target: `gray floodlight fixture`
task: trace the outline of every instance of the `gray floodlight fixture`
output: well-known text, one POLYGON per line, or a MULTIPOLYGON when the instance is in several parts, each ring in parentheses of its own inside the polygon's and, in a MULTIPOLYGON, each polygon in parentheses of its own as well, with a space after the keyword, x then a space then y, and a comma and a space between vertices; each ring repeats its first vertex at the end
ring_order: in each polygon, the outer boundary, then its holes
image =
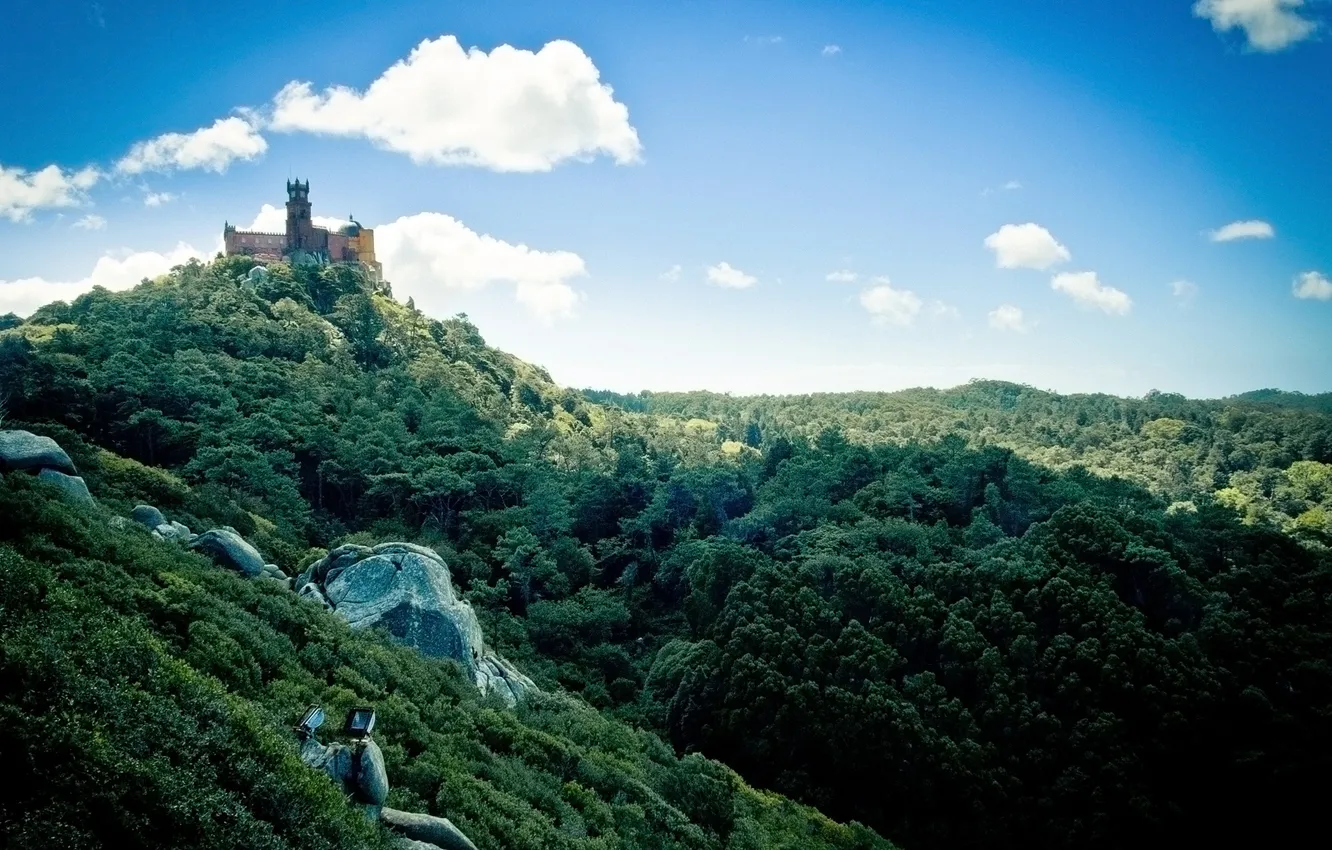
POLYGON ((307 710, 298 724, 295 730, 303 737, 310 737, 325 722, 325 712, 319 705, 312 705, 307 710))
POLYGON ((369 737, 375 724, 376 718, 375 711, 368 707, 357 707, 350 710, 346 718, 344 730, 349 737, 360 739, 369 737))

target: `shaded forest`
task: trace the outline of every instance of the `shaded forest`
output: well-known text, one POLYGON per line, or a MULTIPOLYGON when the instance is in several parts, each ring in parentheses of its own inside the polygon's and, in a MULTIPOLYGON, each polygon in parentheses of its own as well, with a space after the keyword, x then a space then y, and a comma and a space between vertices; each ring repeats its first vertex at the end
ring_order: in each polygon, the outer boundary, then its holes
MULTIPOLYGON (((228 523, 288 571, 339 543, 410 539, 438 549, 481 616, 487 639, 549 691, 554 702, 508 715, 477 704, 443 670, 328 625, 294 600, 277 603, 199 565, 176 564, 49 505, 7 478, 5 511, 24 518, 0 543, 13 564, 4 598, 31 642, 111 609, 110 628, 143 629, 141 642, 230 705, 255 706, 247 740, 274 736, 311 695, 343 686, 362 698, 402 702, 382 720, 410 805, 450 807, 482 846, 875 846, 868 829, 838 827, 749 783, 868 827, 909 850, 950 847, 1121 847, 1151 838, 1194 842, 1275 841, 1315 826, 1332 760, 1332 422, 1327 398, 1266 392, 1220 401, 1061 395, 985 381, 946 391, 740 399, 702 393, 618 395, 560 388, 541 370, 488 347, 466 316, 435 322, 345 270, 274 269, 258 286, 245 284, 246 260, 189 265, 127 293, 93 292, 0 332, 0 371, 9 425, 51 435, 72 452, 102 504, 121 513, 143 499, 193 525, 228 523), (54 583, 72 598, 61 625, 34 594, 54 583), (611 761, 641 784, 586 778, 611 761)), ((7 711, 24 713, 23 693, 62 693, 52 671, 106 666, 83 649, 9 651, 20 639, 6 632, 7 711)), ((75 757, 20 735, 14 755, 40 752, 60 777, 75 757)), ((277 750, 255 775, 281 773, 277 750)), ((107 803, 137 814, 139 801, 107 803)))

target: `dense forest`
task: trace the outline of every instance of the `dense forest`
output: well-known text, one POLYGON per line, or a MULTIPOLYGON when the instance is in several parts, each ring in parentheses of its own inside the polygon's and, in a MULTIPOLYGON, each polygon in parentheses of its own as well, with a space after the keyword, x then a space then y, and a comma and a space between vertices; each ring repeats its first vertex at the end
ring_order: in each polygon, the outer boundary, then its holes
POLYGON ((7 764, 21 764, 30 796, 0 803, 4 827, 30 846, 110 817, 119 832, 81 833, 89 844, 135 834, 141 846, 253 846, 345 846, 378 840, 313 782, 295 777, 279 738, 307 701, 376 701, 401 803, 447 812, 482 847, 885 847, 869 829, 909 850, 951 847, 1121 847, 1147 840, 1273 842, 1315 827, 1332 762, 1332 421, 1328 397, 1262 392, 1223 401, 1058 395, 987 381, 945 391, 773 398, 576 392, 487 345, 466 317, 433 321, 347 270, 276 267, 253 283, 245 260, 188 265, 124 294, 101 291, 43 309, 0 333, 7 425, 53 436, 74 455, 100 503, 115 513, 147 500, 192 525, 231 524, 286 570, 304 566, 338 543, 411 540, 438 549, 481 616, 487 638, 547 691, 513 713, 494 707, 460 685, 455 670, 339 626, 331 616, 53 502, 43 486, 11 474, 2 485, 3 615, 7 764), (171 832, 182 820, 226 824, 231 833, 171 832), (166 809, 148 797, 175 793, 188 802, 166 809))

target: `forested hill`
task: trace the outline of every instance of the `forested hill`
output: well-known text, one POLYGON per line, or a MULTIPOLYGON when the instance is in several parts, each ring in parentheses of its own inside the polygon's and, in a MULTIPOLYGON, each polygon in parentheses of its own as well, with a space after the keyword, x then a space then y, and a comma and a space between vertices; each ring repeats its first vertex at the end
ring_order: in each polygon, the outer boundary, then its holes
POLYGON ((313 606, 254 586, 59 505, 43 482, 6 474, 0 500, 5 682, 3 755, 39 797, 0 799, 0 824, 36 848, 60 824, 77 824, 88 841, 144 832, 142 845, 241 846, 236 835, 279 835, 265 846, 349 846, 374 840, 288 765, 283 735, 307 700, 377 702, 399 806, 450 816, 482 847, 885 847, 882 836, 905 848, 1122 848, 1152 841, 1196 844, 1283 843, 1320 828, 1332 747, 1332 556, 1325 545, 1332 484, 1326 416, 1290 404, 1062 398, 1000 383, 881 396, 739 399, 718 396, 610 398, 558 388, 539 370, 487 347, 466 318, 434 322, 343 270, 273 267, 264 279, 236 259, 189 265, 127 293, 94 292, 0 332, 0 369, 10 426, 52 436, 68 449, 105 510, 122 515, 144 500, 191 525, 230 524, 289 574, 342 542, 410 541, 437 549, 480 617, 486 639, 548 694, 512 713, 482 702, 448 668, 336 625, 313 606), (207 759, 191 761, 186 742, 204 727, 207 759), (108 786, 93 782, 102 764, 129 764, 108 786), (157 805, 145 788, 173 789, 186 803, 157 805), (248 747, 261 750, 239 773, 224 765, 248 747), (223 824, 204 836, 171 827, 186 822, 223 824), (98 822, 143 827, 96 834, 98 822))
POLYGON ((1039 465, 1060 470, 1082 467, 1094 473, 1134 481, 1171 500, 1190 501, 1203 494, 1215 495, 1251 522, 1262 522, 1313 541, 1332 533, 1332 503, 1326 465, 1332 462, 1332 393, 1309 395, 1264 389, 1221 400, 1191 400, 1177 394, 1153 392, 1138 400, 1099 394, 1062 395, 1004 382, 976 381, 948 390, 916 389, 897 392, 738 397, 707 392, 622 394, 584 389, 587 399, 643 414, 714 422, 724 435, 756 446, 779 437, 812 439, 827 428, 839 428, 851 441, 870 445, 936 441, 946 435, 961 435, 972 447, 1002 446, 1039 465))

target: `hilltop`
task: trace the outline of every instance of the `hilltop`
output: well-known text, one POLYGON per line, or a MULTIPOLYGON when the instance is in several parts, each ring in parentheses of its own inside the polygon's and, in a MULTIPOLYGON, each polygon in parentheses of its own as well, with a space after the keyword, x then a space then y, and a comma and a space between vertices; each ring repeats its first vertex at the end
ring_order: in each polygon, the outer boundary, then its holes
POLYGON ((71 828, 89 845, 135 834, 145 846, 372 846, 379 840, 324 786, 294 770, 288 728, 309 701, 377 703, 397 807, 449 816, 481 847, 888 847, 884 837, 905 847, 1120 847, 1143 839, 1268 840, 1314 827, 1320 776, 1332 765, 1332 558, 1326 549, 1332 482, 1332 421, 1319 398, 1269 393, 1204 403, 1158 393, 1142 400, 1057 395, 990 381, 942 391, 737 399, 708 393, 617 395, 560 388, 545 371, 489 347, 465 316, 434 321, 351 267, 268 266, 235 257, 190 264, 126 293, 93 292, 0 331, 0 382, 7 394, 6 425, 53 437, 69 452, 106 514, 75 508, 28 476, 4 476, 5 665, 18 687, 5 697, 13 763, 28 765, 33 796, 4 804, 5 831, 34 847, 71 828), (195 527, 229 525, 292 576, 339 544, 408 541, 438 550, 492 644, 544 692, 511 711, 478 695, 451 666, 343 625, 317 608, 110 524, 144 501, 195 527), (183 810, 231 827, 183 831, 183 810), (191 762, 191 742, 206 729, 207 759, 191 762), (44 719, 62 705, 68 735, 44 719), (220 766, 243 760, 243 782, 220 766), (97 791, 98 769, 120 779, 97 791))

